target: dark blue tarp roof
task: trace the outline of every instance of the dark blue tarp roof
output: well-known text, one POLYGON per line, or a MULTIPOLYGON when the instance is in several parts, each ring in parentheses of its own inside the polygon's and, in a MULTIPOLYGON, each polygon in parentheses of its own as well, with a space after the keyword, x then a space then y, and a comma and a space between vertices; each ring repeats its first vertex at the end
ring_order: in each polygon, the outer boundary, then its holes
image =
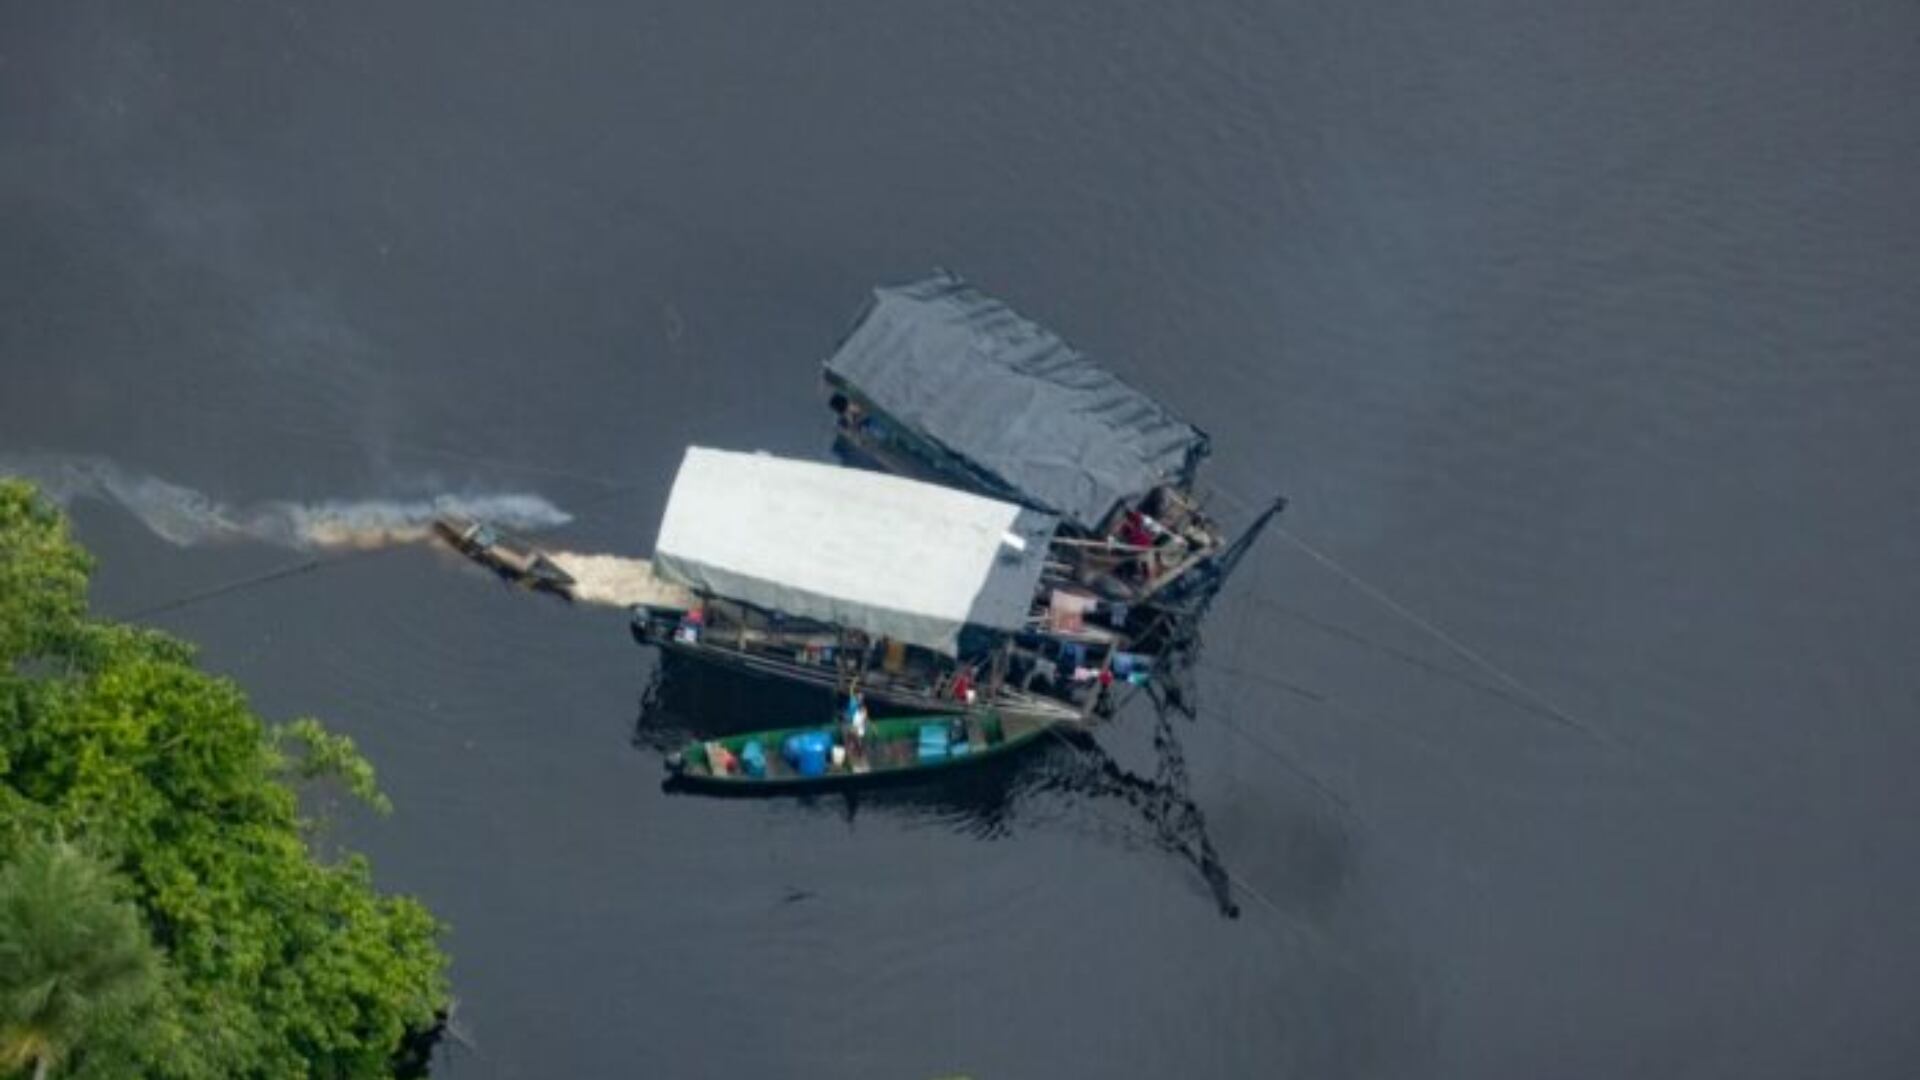
POLYGON ((1005 494, 1091 530, 1100 526, 1119 502, 1137 500, 1161 484, 1189 479, 1192 465, 1207 452, 1207 436, 1085 356, 1055 334, 943 270, 924 280, 879 289, 826 367, 829 380, 848 386, 900 425, 967 463, 1005 494))

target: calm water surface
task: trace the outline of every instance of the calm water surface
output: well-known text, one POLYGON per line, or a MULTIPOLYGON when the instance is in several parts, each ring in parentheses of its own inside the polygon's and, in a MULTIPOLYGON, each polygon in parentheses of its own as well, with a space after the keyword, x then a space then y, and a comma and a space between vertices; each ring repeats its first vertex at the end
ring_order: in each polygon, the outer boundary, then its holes
MULTIPOLYGON (((1920 9, 1906 0, 1652 4, 926 3, 158 5, 12 1, 0 19, 0 453, 94 454, 233 504, 490 489, 540 493, 576 515, 557 543, 642 554, 682 447, 692 442, 822 457, 828 444, 816 368, 871 284, 950 265, 1051 324, 1215 435, 1211 475, 1229 496, 1294 495, 1289 527, 1604 734, 1600 742, 1467 681, 1488 679, 1274 536, 1213 614, 1192 720, 1171 722, 1186 791, 1238 887, 1230 920, 1195 867, 1151 839, 1178 803, 1138 789, 1168 766, 1150 709, 1132 708, 1089 749, 1054 746, 960 784, 847 801, 720 802, 662 794, 658 744, 684 728, 750 724, 784 700, 656 664, 628 641, 619 613, 572 610, 511 592, 428 548, 405 548, 154 616, 247 686, 269 716, 319 715, 361 741, 399 809, 389 820, 342 820, 387 887, 419 893, 448 920, 465 1042, 443 1055, 437 1076, 1901 1077, 1920 1063, 1916 1032, 1919 580, 1920 9)), ((293 559, 266 546, 173 547, 109 504, 75 504, 105 612, 135 612, 293 559)))

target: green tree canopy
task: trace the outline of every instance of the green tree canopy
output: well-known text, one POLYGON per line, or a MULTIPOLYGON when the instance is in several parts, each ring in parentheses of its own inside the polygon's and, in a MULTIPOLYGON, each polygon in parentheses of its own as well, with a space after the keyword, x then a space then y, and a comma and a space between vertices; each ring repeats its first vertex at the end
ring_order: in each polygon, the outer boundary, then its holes
POLYGON ((34 497, 26 484, 0 480, 0 668, 9 668, 21 658, 58 650, 65 644, 58 636, 73 631, 82 621, 90 559, 71 541, 64 517, 44 501, 34 497))
POLYGON ((139 1003, 155 990, 159 965, 139 911, 117 897, 107 869, 64 840, 26 843, 0 871, 0 1070, 33 1066, 36 1077, 43 1076, 89 1034, 111 1022, 115 1013, 139 1003))
POLYGON ((382 1076, 406 1034, 429 1028, 447 999, 437 923, 417 901, 376 893, 363 858, 349 854, 324 863, 313 855, 291 782, 329 775, 382 808, 371 768, 347 740, 306 719, 276 729, 261 722, 235 684, 197 669, 188 646, 162 634, 90 618, 84 606, 89 559, 71 540, 65 520, 20 483, 0 481, 0 864, 12 864, 52 829, 82 841, 111 861, 165 960, 160 994, 132 1019, 79 1043, 70 1067, 82 1074, 175 1077, 382 1076))

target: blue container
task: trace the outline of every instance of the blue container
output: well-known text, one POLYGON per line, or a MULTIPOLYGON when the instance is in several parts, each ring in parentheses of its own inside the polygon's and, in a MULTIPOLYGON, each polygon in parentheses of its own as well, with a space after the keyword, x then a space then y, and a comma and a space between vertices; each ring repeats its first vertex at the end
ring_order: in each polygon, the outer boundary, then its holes
POLYGON ((799 775, 811 777, 825 775, 832 743, 830 735, 824 731, 809 731, 788 736, 782 744, 782 756, 799 775))
POLYGON ((801 755, 826 742, 825 733, 815 732, 802 732, 787 736, 782 744, 782 756, 791 763, 796 762, 801 755))
POLYGON ((827 771, 827 754, 818 746, 809 744, 802 747, 794 764, 796 770, 801 776, 814 777, 825 775, 827 771))
POLYGON ((943 759, 949 755, 950 747, 950 732, 946 724, 931 724, 921 726, 918 731, 918 744, 917 757, 921 762, 943 759))
POLYGON ((743 745, 740 755, 743 771, 748 777, 759 778, 764 777, 766 772, 766 763, 765 750, 757 739, 743 745))

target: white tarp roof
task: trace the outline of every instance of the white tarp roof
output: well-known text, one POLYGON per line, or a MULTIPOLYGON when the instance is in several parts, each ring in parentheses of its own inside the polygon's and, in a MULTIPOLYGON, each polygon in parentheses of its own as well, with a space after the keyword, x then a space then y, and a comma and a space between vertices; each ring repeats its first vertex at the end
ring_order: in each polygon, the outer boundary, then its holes
POLYGON ((954 654, 964 624, 1011 633, 1024 625, 1057 520, 1053 516, 973 494, 880 473, 750 453, 689 447, 676 478, 655 544, 654 565, 663 577, 708 594, 954 654))

